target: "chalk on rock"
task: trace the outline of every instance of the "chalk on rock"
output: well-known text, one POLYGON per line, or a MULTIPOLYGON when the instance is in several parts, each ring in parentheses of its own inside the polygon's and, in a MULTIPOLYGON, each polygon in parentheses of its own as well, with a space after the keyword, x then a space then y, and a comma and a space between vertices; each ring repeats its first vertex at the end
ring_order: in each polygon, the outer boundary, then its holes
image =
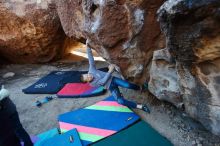
POLYGON ((5 79, 7 78, 11 78, 15 76, 15 73, 13 72, 9 72, 5 74, 1 77, 5 79))

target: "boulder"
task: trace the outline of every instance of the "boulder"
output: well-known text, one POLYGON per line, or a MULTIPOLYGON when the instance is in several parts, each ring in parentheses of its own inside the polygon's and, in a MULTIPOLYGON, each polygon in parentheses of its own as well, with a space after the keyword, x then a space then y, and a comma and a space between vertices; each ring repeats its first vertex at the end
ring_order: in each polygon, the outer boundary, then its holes
MULTIPOLYGON (((150 91, 158 97, 177 105, 183 103, 186 111, 190 116, 199 121, 209 130, 215 134, 220 136, 220 26, 220 0, 168 0, 158 11, 161 27, 166 37, 167 44, 166 49, 168 52, 162 54, 170 54, 171 61, 166 58, 154 58, 151 68, 151 74, 150 91), (164 96, 164 92, 169 94, 164 96), (169 69, 167 68, 173 66, 169 69)), ((154 51, 154 56, 158 56, 158 51, 154 51)))
POLYGON ((159 99, 162 100, 167 101, 174 104, 176 107, 181 108, 182 108, 183 103, 180 91, 180 89, 178 81, 178 76, 175 62, 173 62, 173 59, 170 54, 168 49, 164 49, 156 51, 155 50, 153 57, 151 66, 150 71, 149 90, 152 93, 159 99))
POLYGON ((0 5, 0 41, 0 53, 2 57, 12 62, 17 63, 41 63, 50 61, 60 56, 62 50, 63 42, 65 37, 65 33, 63 32, 55 6, 51 0, 28 0, 30 1, 22 0, 1 0, 0 5))
POLYGON ((98 54, 111 63, 113 63, 119 66, 121 71, 120 71, 125 77, 138 83, 144 82, 147 76, 147 66, 151 61, 154 49, 164 48, 165 44, 164 39, 157 21, 156 13, 159 7, 163 4, 164 0, 89 0, 63 0, 61 1, 56 1, 58 13, 64 30, 67 35, 83 41, 84 43, 86 39, 90 40, 89 45, 98 52, 98 54))

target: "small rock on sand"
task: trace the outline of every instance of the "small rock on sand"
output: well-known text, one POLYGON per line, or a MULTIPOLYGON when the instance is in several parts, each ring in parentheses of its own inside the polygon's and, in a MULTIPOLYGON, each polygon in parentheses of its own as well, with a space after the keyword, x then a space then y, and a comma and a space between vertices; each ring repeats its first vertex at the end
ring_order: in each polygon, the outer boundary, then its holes
POLYGON ((9 72, 5 74, 1 77, 5 79, 7 78, 11 78, 15 76, 15 73, 13 72, 9 72))

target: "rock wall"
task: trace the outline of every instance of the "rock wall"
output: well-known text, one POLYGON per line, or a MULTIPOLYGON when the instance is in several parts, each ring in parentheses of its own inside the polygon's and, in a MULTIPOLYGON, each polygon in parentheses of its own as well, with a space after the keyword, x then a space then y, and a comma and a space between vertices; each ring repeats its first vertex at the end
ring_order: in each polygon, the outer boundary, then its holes
POLYGON ((160 30, 159 24, 157 21, 156 12, 165 0, 63 0, 61 1, 56 1, 57 5, 57 10, 64 30, 67 35, 81 40, 89 39, 90 41, 89 45, 94 49, 109 62, 116 64, 120 67, 123 75, 127 78, 136 82, 143 82, 147 77, 145 72, 147 71, 146 67, 151 61, 153 51, 158 48, 163 48, 165 44, 163 37, 160 30))
POLYGON ((201 122, 204 126, 215 134, 220 135, 220 26, 220 0, 169 0, 163 4, 163 5, 158 12, 159 14, 159 20, 161 24, 161 27, 166 37, 167 45, 165 50, 154 51, 154 57, 151 69, 149 88, 151 92, 159 98, 170 102, 177 106, 183 104, 186 112, 192 117, 201 122))
POLYGON ((39 63, 51 61, 55 58, 60 56, 65 35, 62 29, 54 4, 49 0, 1 0, 0 5, 0 52, 1 56, 15 63, 39 63))

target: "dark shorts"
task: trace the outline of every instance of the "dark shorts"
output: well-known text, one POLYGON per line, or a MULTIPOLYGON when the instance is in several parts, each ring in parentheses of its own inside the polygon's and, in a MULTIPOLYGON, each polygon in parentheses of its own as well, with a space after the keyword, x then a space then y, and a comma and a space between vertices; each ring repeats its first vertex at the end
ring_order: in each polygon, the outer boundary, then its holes
POLYGON ((15 112, 16 114, 16 108, 12 101, 8 98, 6 98, 1 101, 0 102, 0 146, 20 146, 20 142, 15 133, 13 128, 12 123, 10 119, 10 115, 11 117, 15 112))

